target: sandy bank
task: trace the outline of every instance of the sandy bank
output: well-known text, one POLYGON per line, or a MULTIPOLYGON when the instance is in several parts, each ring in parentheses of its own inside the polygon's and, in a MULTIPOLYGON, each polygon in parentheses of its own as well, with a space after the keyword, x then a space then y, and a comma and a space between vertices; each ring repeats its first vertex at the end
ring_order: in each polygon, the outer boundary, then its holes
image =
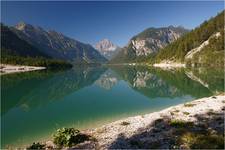
POLYGON ((41 70, 46 69, 46 67, 29 66, 17 65, 1 64, 0 64, 0 75, 5 74, 13 73, 24 72, 30 71, 41 70))

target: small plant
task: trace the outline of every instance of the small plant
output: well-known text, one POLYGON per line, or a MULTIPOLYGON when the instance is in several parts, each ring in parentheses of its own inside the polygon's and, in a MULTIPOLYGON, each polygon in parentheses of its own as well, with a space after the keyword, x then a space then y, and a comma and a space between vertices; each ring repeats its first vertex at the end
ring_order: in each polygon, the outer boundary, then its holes
POLYGON ((121 125, 125 126, 130 125, 130 123, 125 121, 124 121, 120 123, 122 124, 121 125))
POLYGON ((173 111, 176 113, 181 112, 178 110, 173 111))
POLYGON ((183 105, 186 107, 192 107, 196 105, 196 104, 187 103, 183 105))
POLYGON ((71 147, 72 146, 83 142, 89 140, 90 136, 85 134, 80 133, 80 131, 76 129, 72 128, 61 128, 63 129, 58 129, 56 133, 53 136, 53 141, 56 145, 61 146, 71 147))
POLYGON ((174 112, 170 112, 171 115, 173 116, 175 113, 174 112))
POLYGON ((193 122, 187 122, 180 120, 171 120, 169 124, 170 124, 170 126, 178 128, 190 127, 193 126, 193 122))
POLYGON ((184 115, 189 115, 191 113, 187 112, 183 112, 184 115))
POLYGON ((40 144, 39 142, 37 143, 34 142, 31 146, 27 147, 27 150, 35 150, 33 149, 37 150, 40 150, 45 148, 45 144, 40 144))

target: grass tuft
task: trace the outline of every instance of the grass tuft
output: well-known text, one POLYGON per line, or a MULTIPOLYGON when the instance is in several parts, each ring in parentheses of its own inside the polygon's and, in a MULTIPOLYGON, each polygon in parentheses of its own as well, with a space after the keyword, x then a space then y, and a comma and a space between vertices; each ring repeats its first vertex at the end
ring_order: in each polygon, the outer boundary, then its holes
POLYGON ((211 149, 223 149, 224 147, 224 137, 222 135, 218 135, 214 134, 214 135, 203 134, 187 132, 180 137, 179 141, 179 145, 185 145, 183 146, 187 149, 206 149, 204 148, 211 149))
POLYGON ((169 125, 173 127, 180 128, 192 127, 193 126, 193 122, 186 122, 182 120, 171 120, 169 123, 169 125))
POLYGON ((121 125, 125 126, 130 125, 130 123, 125 121, 121 122, 120 126, 121 125))
POLYGON ((183 105, 186 107, 192 107, 196 105, 196 104, 187 103, 183 105))
POLYGON ((184 115, 189 115, 191 113, 187 112, 183 112, 184 115))

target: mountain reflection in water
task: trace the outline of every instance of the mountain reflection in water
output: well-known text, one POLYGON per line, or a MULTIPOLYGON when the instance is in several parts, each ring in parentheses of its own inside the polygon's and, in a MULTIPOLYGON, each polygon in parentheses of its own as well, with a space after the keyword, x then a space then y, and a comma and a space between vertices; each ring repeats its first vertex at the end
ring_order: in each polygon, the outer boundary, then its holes
POLYGON ((98 126, 111 121, 125 117, 157 111, 177 104, 186 102, 194 99, 213 95, 223 91, 224 87, 224 73, 223 69, 214 70, 206 68, 188 69, 180 69, 166 70, 155 68, 119 66, 112 66, 108 67, 77 67, 70 70, 54 72, 55 71, 38 71, 15 74, 3 75, 1 81, 2 86, 1 93, 2 140, 2 145, 21 145, 42 139, 45 136, 50 136, 57 128, 64 127, 75 127, 80 129, 98 126))

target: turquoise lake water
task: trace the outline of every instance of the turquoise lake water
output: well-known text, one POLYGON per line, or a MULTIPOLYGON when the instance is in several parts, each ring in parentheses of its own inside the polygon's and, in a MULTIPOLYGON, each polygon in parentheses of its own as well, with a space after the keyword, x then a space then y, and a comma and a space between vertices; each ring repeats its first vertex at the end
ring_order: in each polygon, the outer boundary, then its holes
POLYGON ((176 69, 170 70, 142 67, 113 66, 109 67, 75 67, 72 69, 64 71, 39 71, 22 73, 5 75, 1 76, 1 131, 2 147, 20 147, 27 144, 43 140, 51 137, 55 130, 62 127, 74 127, 79 129, 94 128, 121 118, 143 114, 161 110, 167 107, 194 100, 195 99, 212 95, 223 91, 224 87, 224 73, 223 69, 212 70, 207 68, 191 69, 176 69))

